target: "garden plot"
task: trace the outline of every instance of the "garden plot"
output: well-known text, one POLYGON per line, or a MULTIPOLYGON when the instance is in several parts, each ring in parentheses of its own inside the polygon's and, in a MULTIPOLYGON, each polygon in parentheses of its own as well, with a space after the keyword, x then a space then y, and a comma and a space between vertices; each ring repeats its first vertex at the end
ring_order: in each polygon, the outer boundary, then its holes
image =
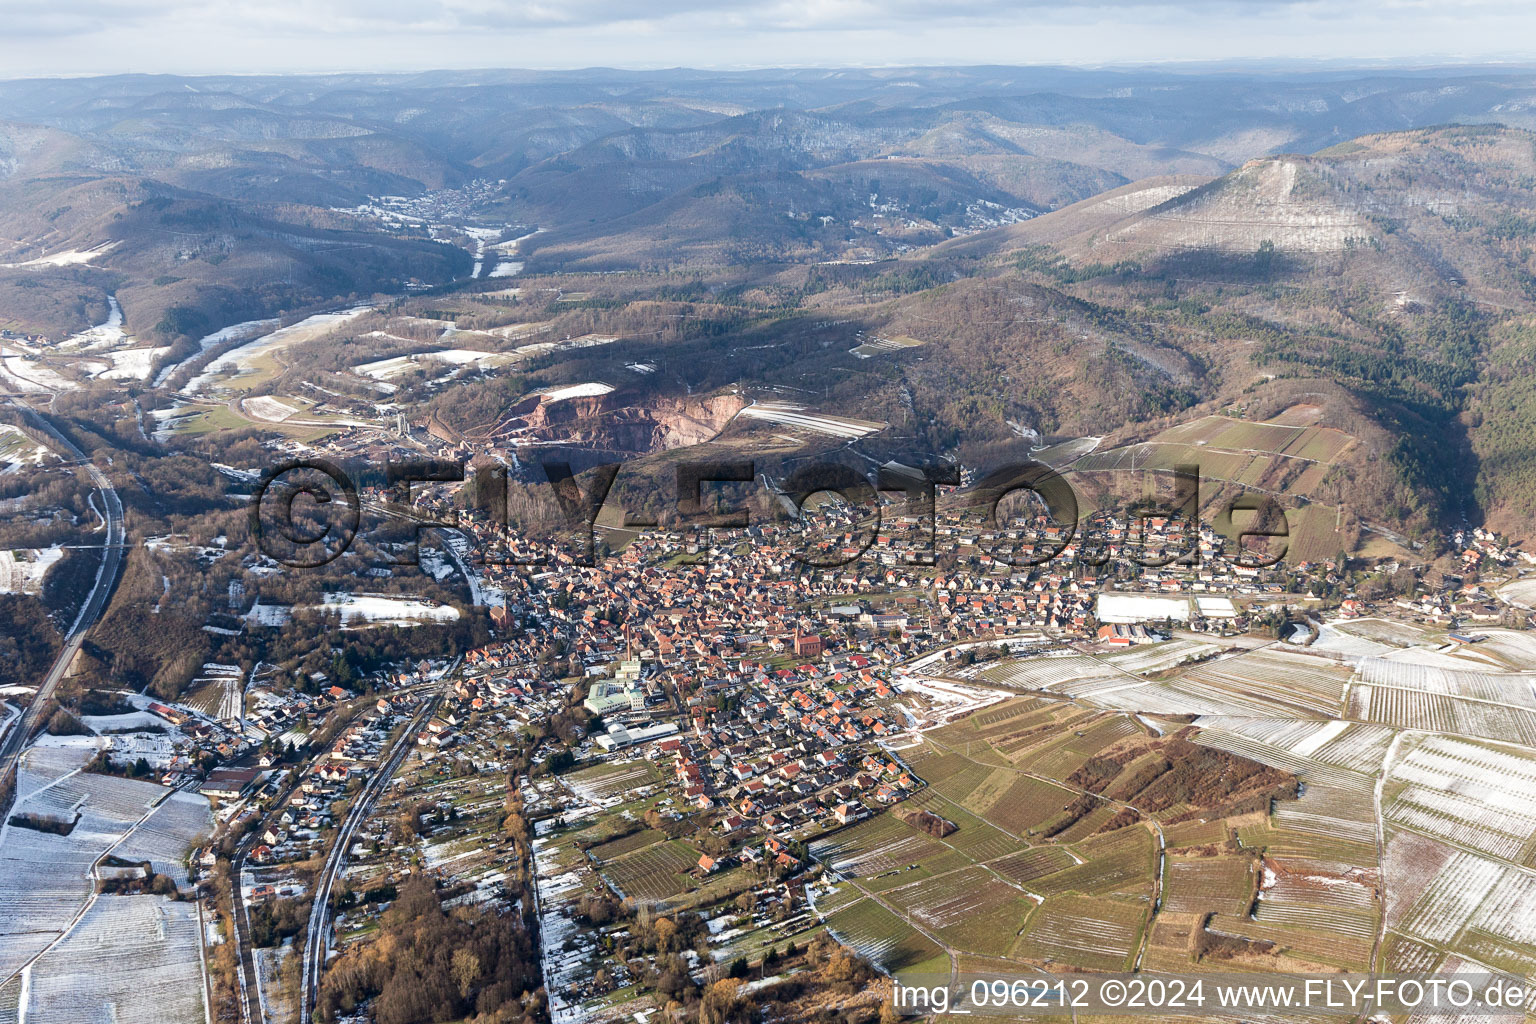
POLYGON ((61 934, 90 897, 92 886, 88 878, 89 868, 103 850, 72 841, 72 837, 60 837, 22 828, 6 827, 0 840, 0 980, 11 975, 61 934))
POLYGON ((1156 865, 1152 833, 1139 826, 1130 826, 1104 836, 1089 839, 1078 847, 1082 857, 1087 859, 1056 873, 1039 878, 1030 888, 1047 896, 1074 892, 1086 895, 1105 895, 1116 892, 1138 893, 1149 891, 1156 865))
MULTIPOLYGON (((1383 660, 1408 665, 1423 665, 1453 671, 1488 672, 1503 673, 1506 669, 1496 658, 1484 655, 1475 648, 1462 645, 1438 648, 1416 646, 1391 650, 1381 656, 1383 660)), ((1520 666, 1528 669, 1530 665, 1520 666)))
POLYGON ((1318 836, 1338 838, 1361 843, 1373 843, 1375 838, 1375 814, 1372 783, 1364 777, 1359 777, 1351 784, 1306 781, 1301 794, 1297 800, 1277 802, 1274 809, 1274 822, 1281 827, 1318 836))
MULTIPOLYGON (((1337 929, 1321 929, 1298 926, 1266 923, 1262 918, 1214 916, 1208 924, 1209 931, 1222 935, 1232 935, 1254 940, 1273 942, 1283 950, 1310 961, 1363 972, 1369 969, 1374 936, 1359 937, 1337 929)), ((1275 1024, 1289 1018, 1278 1016, 1272 1018, 1275 1024)))
POLYGON ((1441 641, 1433 639, 1425 629, 1411 624, 1381 618, 1360 618, 1333 623, 1338 630, 1359 637, 1375 641, 1396 648, 1403 648, 1415 646, 1437 646, 1441 641))
POLYGON ((0 978, 9 973, 63 931, 91 896, 90 868, 96 859, 113 848, 167 791, 157 785, 77 771, 96 751, 95 741, 87 744, 34 747, 23 756, 13 814, 35 814, 75 824, 65 837, 0 823, 0 978))
MULTIPOLYGON (((1339 838, 1354 842, 1373 843, 1375 838, 1374 781, 1367 774, 1296 753, 1284 747, 1253 738, 1248 735, 1207 724, 1195 738, 1195 742, 1233 753, 1295 774, 1305 784, 1298 800, 1276 802, 1273 817, 1277 825, 1310 835, 1339 838)), ((1220 719, 1200 719, 1208 723, 1220 719)))
POLYGON ((1318 761, 1336 765, 1362 772, 1373 773, 1382 765, 1394 734, 1390 728, 1355 723, 1351 723, 1348 728, 1329 739, 1308 755, 1318 761))
POLYGON ((1250 739, 1296 757, 1372 774, 1380 768, 1393 733, 1390 729, 1337 720, 1323 721, 1202 716, 1194 724, 1202 730, 1209 729, 1250 739))
POLYGON ((1312 870, 1304 863, 1277 871, 1266 865, 1262 890, 1258 896, 1257 919, 1271 924, 1300 926, 1321 931, 1337 931, 1358 939, 1371 939, 1377 932, 1375 890, 1367 882, 1369 876, 1362 872, 1349 877, 1312 870))
POLYGON ((1506 867, 1502 875, 1472 919, 1471 926, 1510 941, 1536 948, 1536 873, 1506 867))
POLYGON ((1521 815, 1484 808, 1456 796, 1435 790, 1410 786, 1399 794, 1384 812, 1387 821, 1477 850, 1505 860, 1519 860, 1527 839, 1536 832, 1536 816, 1521 815))
POLYGON ((1050 958, 1057 962, 1099 971, 1123 971, 1129 968, 1145 913, 1145 906, 1085 897, 1059 897, 1045 900, 1027 932, 1015 946, 1012 954, 1036 959, 1050 958))
POLYGON ((149 861, 156 872, 175 878, 181 887, 189 884, 186 862, 188 851, 197 840, 210 832, 213 824, 209 800, 193 792, 174 792, 121 844, 112 851, 114 855, 130 862, 149 861))
MULTIPOLYGON (((1368 775, 1297 753, 1238 732, 1208 724, 1194 737, 1194 742, 1230 752, 1293 773, 1309 785, 1329 785, 1349 789, 1362 788, 1368 790, 1372 789, 1372 780, 1368 775)), ((1227 719, 1203 718, 1196 721, 1211 723, 1227 719)))
POLYGON ((626 854, 632 853, 663 841, 667 838, 665 833, 652 829, 643 829, 625 836, 590 847, 587 854, 600 863, 616 859, 626 854))
MULTIPOLYGON (((238 721, 243 715, 244 693, 239 668, 235 666, 235 672, 207 675, 194 679, 191 685, 196 687, 184 700, 185 705, 213 719, 231 722, 238 721)), ((258 603, 247 616, 247 621, 256 622, 266 625, 282 625, 270 621, 270 613, 278 610, 280 606, 262 606, 258 603)), ((210 666, 204 665, 204 672, 209 673, 210 666)))
POLYGON ((203 967, 201 957, 201 928, 196 904, 147 895, 106 897, 97 901, 72 933, 33 966, 19 1016, 29 1024, 80 1024, 87 1021, 110 1021, 114 1024, 201 1024, 205 1019, 203 967))
POLYGON ((1495 629, 1482 632, 1483 640, 1477 644, 1478 653, 1502 661, 1506 667, 1513 669, 1528 669, 1536 664, 1536 635, 1529 632, 1495 629))
POLYGON ((627 898, 642 902, 660 902, 678 894, 690 885, 688 873, 696 867, 700 854, 680 841, 673 840, 648 847, 604 865, 602 871, 614 888, 627 898))
POLYGON ((562 780, 565 785, 584 799, 598 804, 626 794, 632 795, 637 788, 655 784, 658 780, 653 766, 644 760, 596 766, 563 776, 562 780))
POLYGON ((1221 649, 1216 645, 1199 641, 1178 639, 1163 643, 1134 647, 1128 650, 1101 656, 1106 661, 1118 669, 1132 673, 1149 673, 1165 671, 1186 662, 1200 659, 1218 653, 1221 649))
POLYGON ((959 801, 967 808, 1008 833, 1022 836, 1030 829, 1052 817, 1074 798, 1073 792, 1007 768, 998 770, 985 776, 985 781, 969 796, 959 801))
POLYGON ((1335 653, 1350 659, 1385 655, 1395 649, 1392 645, 1381 643, 1343 630, 1336 624, 1325 624, 1319 628, 1317 638, 1308 648, 1314 651, 1335 653))
POLYGON ((1028 883, 1035 879, 1054 874, 1069 868, 1078 862, 1071 853, 1059 846, 1042 846, 1021 851, 988 865, 996 872, 1018 885, 1029 888, 1028 883))
POLYGON ((1521 608, 1529 609, 1536 608, 1536 579, 1523 579, 1507 583, 1498 589, 1498 595, 1501 600, 1521 608))
POLYGON ((1272 702, 1234 694, 1219 688, 1180 678, 1168 681, 1149 681, 1120 683, 1072 694, 1101 707, 1144 713, 1176 715, 1188 714, 1201 715, 1271 717, 1280 711, 1272 702))

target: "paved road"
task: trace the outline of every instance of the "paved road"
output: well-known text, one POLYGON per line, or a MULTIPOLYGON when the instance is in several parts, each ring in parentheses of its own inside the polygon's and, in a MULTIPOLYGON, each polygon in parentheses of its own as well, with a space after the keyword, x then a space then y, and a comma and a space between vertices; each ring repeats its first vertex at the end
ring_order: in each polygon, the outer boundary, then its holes
MULTIPOLYGON (((14 407, 21 409, 35 428, 49 438, 50 447, 67 460, 78 461, 86 470, 102 498, 99 504, 106 524, 102 561, 90 592, 83 604, 55 661, 21 719, 0 744, 0 778, 6 777, 16 765, 28 737, 37 726, 42 711, 81 645, 86 632, 99 618, 107 605, 121 567, 125 534, 122 504, 115 490, 105 475, 93 464, 41 414, 19 403, 13 403, 14 407)), ((9 804, 0 807, 0 816, 9 813, 9 804)))
MULTIPOLYGON (((329 901, 355 832, 368 817, 379 796, 384 792, 394 774, 415 745, 415 737, 442 699, 441 690, 425 701, 396 741, 395 747, 352 802, 316 883, 305 939, 301 986, 300 1020, 307 1020, 314 1007, 329 945, 330 915, 329 901)), ((452 673, 444 672, 444 688, 452 673)))

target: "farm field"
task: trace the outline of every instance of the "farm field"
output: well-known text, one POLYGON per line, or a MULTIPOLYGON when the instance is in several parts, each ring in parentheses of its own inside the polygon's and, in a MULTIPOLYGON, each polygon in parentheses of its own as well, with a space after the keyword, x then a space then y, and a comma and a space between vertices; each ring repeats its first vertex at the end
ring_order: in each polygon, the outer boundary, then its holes
POLYGON ((1255 867, 1252 857, 1220 856, 1219 857, 1169 858, 1166 869, 1163 908, 1169 913, 1215 913, 1234 916, 1246 913, 1253 900, 1255 889, 1255 867))
POLYGON ((920 973, 935 971, 949 972, 951 959, 940 946, 872 899, 865 897, 853 904, 828 916, 826 920, 827 930, 844 943, 888 972, 905 971, 920 973))
POLYGON ((644 903, 659 903, 679 894, 693 882, 687 874, 697 866, 699 853, 679 839, 649 846, 604 864, 601 870, 615 888, 625 897, 644 903))
POLYGON ((573 772, 563 778, 566 784, 584 798, 596 802, 602 802, 633 791, 637 788, 658 783, 661 777, 654 764, 648 761, 625 761, 599 765, 573 772))
POLYGON ((1358 720, 1379 723, 1397 728, 1449 733, 1497 740, 1529 746, 1536 745, 1536 710, 1476 699, 1384 685, 1359 684, 1350 689, 1349 716, 1358 720))
POLYGON ((985 955, 1001 955, 1006 953, 1035 904, 1018 890, 982 867, 969 868, 888 890, 883 897, 890 905, 903 908, 911 920, 951 947, 985 955))
POLYGON ((1253 697, 1273 704, 1277 711, 1288 711, 1293 716, 1305 717, 1336 716, 1341 712, 1345 688, 1350 678, 1350 670, 1327 659, 1289 651, 1266 648, 1200 665, 1182 674, 1180 682, 1200 684, 1241 697, 1253 697))
POLYGON ((1078 654, 1054 653, 1003 662, 986 668, 981 674, 985 679, 1000 685, 1028 689, 1055 689, 1066 684, 1089 682, 1095 680, 1124 678, 1118 670, 1093 658, 1078 654))
POLYGON ((1010 956, 1034 960, 1052 959, 1056 962, 1096 971, 1123 971, 1130 967, 1148 908, 1140 902, 1126 902, 1077 896, 1063 896, 1047 899, 1037 912, 1030 928, 1013 946, 1010 956))
POLYGON ((1082 842, 1076 847, 1075 856, 1083 861, 1058 872, 1035 879, 1027 888, 1047 896, 1074 893, 1083 895, 1150 894, 1152 877, 1156 867, 1153 834, 1144 827, 1134 825, 1082 842))
POLYGON ((199 1024, 205 1017, 200 921, 196 904, 155 896, 112 896, 98 901, 64 941, 44 955, 32 968, 20 999, 19 1018, 33 1024, 79 1024, 84 1021, 109 1020, 126 1024, 199 1024))

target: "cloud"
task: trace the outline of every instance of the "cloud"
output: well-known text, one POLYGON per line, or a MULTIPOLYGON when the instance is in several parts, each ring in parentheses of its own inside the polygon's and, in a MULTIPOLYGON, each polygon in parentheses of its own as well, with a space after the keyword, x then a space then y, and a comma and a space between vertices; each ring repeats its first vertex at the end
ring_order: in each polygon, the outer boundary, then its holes
POLYGON ((1370 59, 1536 57, 1536 6, 1525 0, 1195 0, 1179 4, 1160 0, 741 0, 219 0, 197 4, 179 0, 22 0, 8 3, 0 39, 0 76, 126 71, 188 73, 351 70, 378 71, 478 67, 836 66, 854 64, 1111 63, 1304 57, 1370 59))

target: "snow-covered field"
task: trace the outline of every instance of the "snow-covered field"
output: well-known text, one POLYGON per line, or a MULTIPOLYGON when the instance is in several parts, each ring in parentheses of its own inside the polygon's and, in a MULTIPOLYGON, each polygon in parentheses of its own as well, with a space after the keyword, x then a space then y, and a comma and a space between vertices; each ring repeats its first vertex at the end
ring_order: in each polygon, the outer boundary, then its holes
POLYGON ((569 399, 585 397, 600 397, 612 392, 614 388, 610 385, 600 382, 587 382, 548 389, 543 392, 544 399, 549 402, 556 402, 569 399))
POLYGON ((203 371, 192 378, 181 390, 182 394, 193 395, 209 388, 220 378, 247 373, 253 371, 255 360, 269 353, 321 337, 330 331, 369 311, 370 306, 359 306, 342 311, 312 315, 296 323, 261 336, 235 348, 215 359, 203 371))
POLYGON ((258 396, 245 399, 241 402, 241 408, 248 414, 258 419, 279 422, 288 419, 302 410, 271 396, 258 396))
POLYGON ((1112 593, 1104 593, 1097 596, 1095 615, 1101 623, 1135 623, 1166 619, 1186 621, 1191 617, 1190 599, 1186 597, 1174 597, 1155 595, 1112 593))
MULTIPOLYGON (((197 352, 187 357, 190 359, 224 343, 260 331, 269 330, 277 325, 279 321, 272 319, 248 321, 231 325, 201 338, 197 352)), ((154 380, 154 386, 161 387, 184 361, 163 367, 154 380)))
POLYGON ((845 418, 828 416, 805 411, 806 407, 786 402, 764 402, 744 408, 739 414, 742 418, 761 420, 785 426, 799 427, 821 435, 852 440, 884 429, 884 424, 845 418))
POLYGON ((8 463, 17 466, 24 464, 39 465, 49 455, 49 449, 37 443, 20 430, 9 425, 0 424, 0 473, 8 463))
POLYGON ((0 385, 12 390, 30 393, 71 390, 77 386, 76 382, 62 376, 48 366, 35 359, 18 354, 8 349, 0 348, 0 385))
POLYGON ((380 381, 391 380, 417 368, 429 369, 431 363, 444 363, 456 366, 470 365, 487 366, 497 366, 506 364, 517 358, 516 353, 499 353, 465 349, 442 349, 392 357, 354 366, 353 371, 380 381))
POLYGON ((1497 594, 1500 599, 1525 609, 1536 608, 1536 579, 1523 579, 1508 583, 1498 589, 1497 594))
POLYGON ((40 589, 47 573, 63 556, 63 548, 59 544, 46 549, 24 549, 0 551, 0 593, 35 593, 40 589))
POLYGON ((124 321, 123 313, 115 295, 108 295, 109 315, 106 321, 68 338, 61 344, 59 348, 78 348, 84 351, 92 351, 115 347, 124 343, 128 337, 121 327, 124 321))
POLYGON ((459 612, 453 607, 410 598, 337 592, 326 594, 322 606, 326 611, 340 611, 344 625, 360 623, 371 625, 383 624, 414 625, 429 621, 453 621, 459 619, 459 612))
POLYGON ((154 360, 162 356, 169 351, 169 347, 140 348, 117 350, 106 354, 112 362, 112 367, 96 375, 103 379, 126 380, 143 380, 148 377, 154 360))
POLYGON ((70 935, 27 970, 18 1019, 31 1024, 80 1024, 99 1021, 115 1024, 199 1024, 205 1020, 201 927, 195 902, 175 902, 160 896, 110 896, 97 901, 70 935))
MULTIPOLYGON (((92 866, 102 855, 141 855, 169 872, 184 877, 180 866, 185 849, 207 827, 208 803, 201 796, 171 795, 164 787, 140 781, 83 773, 81 769, 106 741, 91 737, 45 737, 21 758, 13 814, 34 814, 75 823, 68 836, 0 823, 0 984, 9 979, 41 952, 57 941, 60 945, 31 968, 31 1013, 22 1013, 22 1020, 201 1020, 200 983, 194 977, 189 992, 196 999, 196 1017, 180 1017, 173 1002, 151 1017, 149 1007, 119 1006, 119 1016, 110 1019, 110 1010, 89 1010, 77 1001, 92 996, 78 989, 79 963, 88 962, 96 972, 112 972, 110 959, 139 949, 144 964, 154 966, 161 952, 196 964, 200 952, 194 908, 192 924, 183 934, 164 921, 149 933, 135 924, 141 911, 160 905, 190 910, 191 904, 173 904, 156 896, 135 907, 133 899, 122 897, 93 897, 92 866)), ((97 978, 96 993, 116 993, 115 979, 97 978)))
POLYGON ((94 260, 104 255, 117 245, 117 241, 110 241, 82 250, 66 250, 21 262, 7 263, 0 263, 0 268, 11 269, 35 267, 58 267, 89 264, 94 260))

